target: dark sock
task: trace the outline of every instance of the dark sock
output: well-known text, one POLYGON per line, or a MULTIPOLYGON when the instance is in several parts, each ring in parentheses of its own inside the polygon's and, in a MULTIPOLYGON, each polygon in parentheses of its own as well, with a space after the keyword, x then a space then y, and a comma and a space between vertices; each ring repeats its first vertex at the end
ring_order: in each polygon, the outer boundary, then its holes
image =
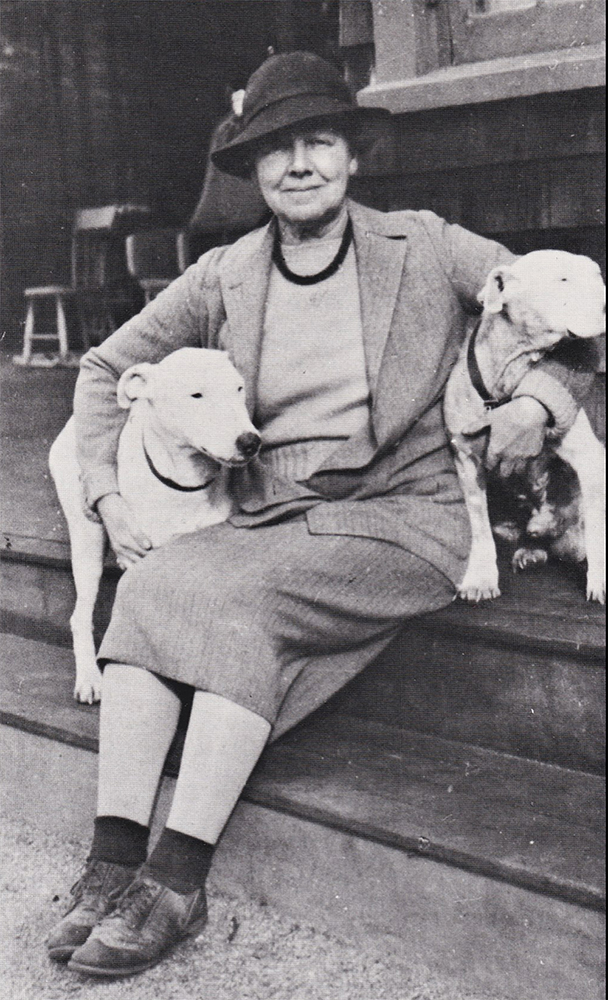
POLYGON ((202 840, 169 828, 165 827, 145 867, 146 871, 157 881, 176 892, 184 894, 189 893, 203 886, 210 868, 214 850, 214 846, 202 840))
POLYGON ((146 860, 149 834, 149 828, 126 818, 113 816, 100 816, 95 819, 93 842, 89 856, 89 860, 99 860, 111 863, 120 864, 130 867, 138 867, 146 860))

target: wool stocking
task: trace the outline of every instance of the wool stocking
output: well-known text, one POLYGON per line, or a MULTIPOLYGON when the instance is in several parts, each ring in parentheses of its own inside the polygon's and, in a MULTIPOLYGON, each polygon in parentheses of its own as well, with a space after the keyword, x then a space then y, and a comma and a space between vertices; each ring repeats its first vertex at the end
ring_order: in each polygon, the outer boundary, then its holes
POLYGON ((271 725, 260 716, 220 696, 198 690, 194 697, 180 768, 168 821, 144 869, 158 881, 177 892, 188 893, 204 885, 210 867, 215 844, 241 793, 267 741, 271 725))
POLYGON ((149 824, 166 756, 176 731, 181 705, 180 698, 153 674, 141 668, 120 664, 110 664, 105 667, 100 719, 99 778, 97 816, 122 817, 147 828, 149 824))
POLYGON ((197 691, 194 695, 191 714, 172 804, 167 823, 168 827, 212 844, 216 843, 267 741, 271 728, 270 723, 259 715, 221 696, 209 692, 197 691))

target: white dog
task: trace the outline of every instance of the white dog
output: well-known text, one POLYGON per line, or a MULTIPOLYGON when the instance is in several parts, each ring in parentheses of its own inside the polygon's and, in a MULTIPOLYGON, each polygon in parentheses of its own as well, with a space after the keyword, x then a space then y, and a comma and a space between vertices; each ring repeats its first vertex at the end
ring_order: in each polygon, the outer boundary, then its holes
MULTIPOLYGON (((498 569, 485 492, 484 439, 469 436, 489 425, 489 409, 508 401, 524 375, 545 354, 565 338, 592 338, 605 332, 605 288, 598 265, 586 257, 559 251, 535 251, 491 272, 479 298, 484 307, 481 320, 467 340, 446 386, 445 417, 472 528, 472 544, 466 573, 457 591, 461 597, 475 601, 499 596, 498 569)), ((548 492, 548 478, 556 463, 549 458, 530 464, 537 481, 532 487, 534 512, 525 529, 528 538, 537 540, 544 535, 551 552, 578 560, 587 559, 587 598, 605 602, 605 556, 604 551, 605 491, 604 482, 605 450, 593 432, 585 412, 580 410, 572 428, 560 439, 547 435, 546 447, 575 470, 578 483, 574 500, 571 494, 560 512, 551 501, 560 491, 548 492)), ((516 569, 544 560, 540 549, 521 548, 513 559, 516 569)))
MULTIPOLYGON (((173 537, 227 520, 233 508, 228 489, 229 467, 243 465, 258 453, 261 440, 247 413, 243 381, 224 351, 184 348, 165 357, 159 364, 141 363, 130 368, 121 376, 117 388, 118 405, 130 412, 120 437, 118 452, 118 485, 120 494, 128 504, 140 529, 156 548, 173 537)), ((50 468, 68 525, 77 602, 70 621, 76 665, 75 699, 89 704, 100 699, 102 677, 97 666, 93 637, 93 612, 102 573, 106 539, 104 527, 85 516, 85 505, 72 418, 52 445, 49 458, 50 468)))

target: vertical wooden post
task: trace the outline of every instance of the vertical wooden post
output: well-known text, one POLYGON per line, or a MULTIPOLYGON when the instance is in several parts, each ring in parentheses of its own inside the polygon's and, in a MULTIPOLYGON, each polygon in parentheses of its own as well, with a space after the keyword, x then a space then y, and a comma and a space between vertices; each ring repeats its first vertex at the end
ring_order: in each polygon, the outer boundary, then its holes
POLYGON ((377 82, 386 83, 414 78, 450 63, 449 5, 428 4, 428 0, 372 0, 377 82))
POLYGON ((22 358, 24 364, 28 364, 32 354, 32 340, 34 332, 34 327, 35 319, 34 314, 35 308, 33 298, 29 298, 28 301, 24 332, 24 336, 22 358))
POLYGON ((66 320, 64 308, 63 297, 60 293, 55 295, 56 307, 56 312, 57 334, 59 345, 59 355, 60 359, 65 359, 68 354, 68 337, 66 320))

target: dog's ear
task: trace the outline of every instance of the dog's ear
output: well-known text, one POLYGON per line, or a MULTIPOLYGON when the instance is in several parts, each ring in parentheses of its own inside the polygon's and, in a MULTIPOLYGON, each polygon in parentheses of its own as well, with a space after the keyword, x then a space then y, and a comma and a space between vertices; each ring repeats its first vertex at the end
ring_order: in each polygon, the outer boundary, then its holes
POLYGON ((478 300, 483 306, 486 311, 493 313, 500 313, 504 306, 505 302, 504 292, 505 286, 510 277, 510 269, 504 266, 500 266, 493 269, 489 274, 485 284, 478 296, 478 300))
POLYGON ((148 382, 154 366, 150 363, 144 362, 135 365, 125 371, 120 378, 117 387, 117 401, 120 408, 129 409, 134 400, 140 398, 146 398, 148 389, 148 382))

